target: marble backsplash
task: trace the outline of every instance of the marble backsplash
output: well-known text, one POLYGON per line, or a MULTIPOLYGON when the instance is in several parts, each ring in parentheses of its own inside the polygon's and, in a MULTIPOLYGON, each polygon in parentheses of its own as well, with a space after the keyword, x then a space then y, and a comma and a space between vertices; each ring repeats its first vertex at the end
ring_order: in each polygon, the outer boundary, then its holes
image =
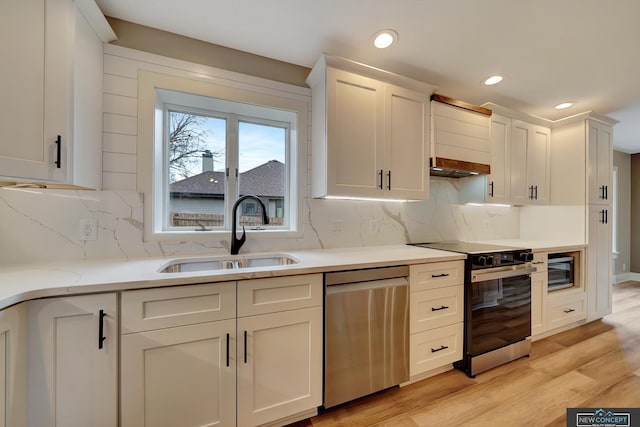
MULTIPOLYGON (((87 191, 2 188, 0 192, 0 234, 2 241, 0 252, 0 264, 111 259, 130 259, 154 257, 228 254, 230 233, 211 237, 210 243, 205 244, 192 241, 158 242, 144 242, 143 237, 143 195, 133 191, 87 191), (98 239, 94 241, 80 241, 79 236, 79 220, 92 218, 98 221, 98 239)), ((459 204, 457 181, 452 179, 433 179, 431 183, 431 196, 429 201, 402 203, 314 199, 304 199, 303 234, 296 238, 249 238, 242 252, 256 251, 371 246, 423 241, 503 239, 518 238, 520 230, 520 211, 515 207, 477 206, 459 204)))

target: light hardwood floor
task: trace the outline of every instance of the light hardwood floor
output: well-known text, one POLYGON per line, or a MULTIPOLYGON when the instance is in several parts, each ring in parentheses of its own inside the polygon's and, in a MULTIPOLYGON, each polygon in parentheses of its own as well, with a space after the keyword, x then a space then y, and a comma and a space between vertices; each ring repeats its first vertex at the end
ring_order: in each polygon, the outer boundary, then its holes
POLYGON ((477 375, 473 380, 456 370, 401 388, 392 389, 328 410, 316 417, 291 425, 296 427, 319 426, 493 426, 566 426, 566 407, 640 407, 640 282, 629 281, 614 286, 612 314, 602 319, 533 343, 532 355, 477 375))

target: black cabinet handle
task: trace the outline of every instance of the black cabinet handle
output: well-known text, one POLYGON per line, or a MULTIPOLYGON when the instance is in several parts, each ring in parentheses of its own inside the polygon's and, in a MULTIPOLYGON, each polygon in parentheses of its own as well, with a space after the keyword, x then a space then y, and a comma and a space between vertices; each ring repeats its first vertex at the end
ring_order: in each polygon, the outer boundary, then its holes
POLYGON ((441 274, 435 274, 437 275, 432 274, 431 277, 434 278, 447 277, 450 275, 447 273, 443 273, 441 274))
POLYGON ((544 261, 536 261, 531 264, 544 264, 544 261))
POLYGON ((600 211, 600 217, 601 217, 599 222, 603 224, 605 224, 605 211, 604 209, 600 211))
POLYGON ((244 363, 247 364, 248 362, 247 350, 248 334, 246 330, 244 332, 244 363))
POLYGON ((567 314, 575 311, 575 309, 568 309, 563 311, 565 312, 563 313, 567 314))
POLYGON ((56 154, 57 158, 55 162, 56 166, 58 169, 61 168, 61 136, 59 135, 58 134, 55 142, 57 146, 56 150, 56 154))
POLYGON ((442 345, 439 348, 435 349, 431 348, 431 352, 433 353, 438 352, 443 350, 448 349, 448 346, 442 345))
POLYGON ((608 200, 608 185, 606 185, 604 186, 605 190, 604 195, 605 195, 604 199, 607 200, 608 200))
POLYGON ((391 170, 389 170, 387 175, 388 179, 388 184, 387 189, 390 190, 391 190, 391 170))
POLYGON ((529 199, 532 200, 533 200, 533 188, 535 187, 531 186, 529 188, 529 199))
POLYGON ((106 338, 104 335, 104 318, 106 314, 103 309, 99 310, 99 334, 98 345, 98 349, 102 349, 103 347, 103 343, 106 338))
POLYGON ((432 312, 434 311, 438 311, 447 309, 450 307, 442 305, 441 306, 436 308, 437 307, 432 307, 432 312))
POLYGON ((605 209, 604 212, 604 224, 608 224, 608 210, 605 209))
POLYGON ((226 335, 226 367, 229 367, 230 363, 230 335, 228 332, 226 335))
POLYGON ((489 183, 490 189, 489 196, 492 197, 494 197, 494 181, 491 181, 490 185, 489 183))
POLYGON ((382 191, 383 187, 383 173, 384 175, 382 168, 379 173, 379 187, 382 191))
POLYGON ((535 200, 538 200, 538 186, 536 185, 534 186, 535 192, 535 200))

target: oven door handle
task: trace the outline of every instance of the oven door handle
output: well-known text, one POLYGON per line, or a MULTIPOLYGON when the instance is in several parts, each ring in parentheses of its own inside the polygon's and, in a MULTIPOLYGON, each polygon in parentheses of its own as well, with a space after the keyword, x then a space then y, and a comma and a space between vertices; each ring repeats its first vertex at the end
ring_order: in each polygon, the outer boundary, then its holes
POLYGON ((474 283, 505 278, 528 275, 537 271, 537 268, 528 264, 522 265, 514 266, 474 271, 471 272, 471 282, 474 283))

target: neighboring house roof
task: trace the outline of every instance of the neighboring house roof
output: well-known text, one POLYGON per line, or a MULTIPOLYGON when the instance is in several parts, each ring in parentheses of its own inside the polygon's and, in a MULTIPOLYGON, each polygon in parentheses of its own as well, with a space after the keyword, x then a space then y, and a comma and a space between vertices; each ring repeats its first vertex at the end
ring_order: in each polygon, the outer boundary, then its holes
MULTIPOLYGON (((285 197, 286 172, 284 164, 276 160, 272 160, 240 174, 239 178, 241 195, 250 194, 262 197, 285 197)), ((224 182, 225 176, 224 172, 220 172, 208 171, 170 184, 170 193, 189 193, 193 196, 222 196, 224 193, 224 182)))

